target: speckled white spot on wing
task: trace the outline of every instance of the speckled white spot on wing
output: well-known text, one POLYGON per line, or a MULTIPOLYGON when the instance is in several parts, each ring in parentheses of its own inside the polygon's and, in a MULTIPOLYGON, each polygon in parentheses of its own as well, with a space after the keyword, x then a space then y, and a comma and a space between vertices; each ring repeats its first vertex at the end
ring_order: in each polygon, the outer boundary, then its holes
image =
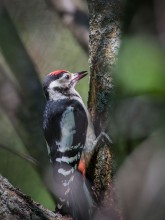
POLYGON ((65 198, 58 197, 60 198, 58 199, 62 202, 65 202, 65 198))
POLYGON ((69 188, 65 191, 65 195, 66 195, 70 192, 70 188, 69 188))
POLYGON ((67 151, 73 150, 74 148, 74 150, 78 148, 80 148, 80 149, 84 147, 79 145, 81 144, 80 143, 74 146, 65 146, 67 147, 64 146, 60 146, 60 142, 59 144, 59 142, 56 142, 56 145, 61 147, 58 148, 57 151, 58 151, 62 153, 66 152, 67 151))
POLYGON ((63 174, 61 175, 67 176, 73 173, 74 172, 74 168, 71 168, 71 169, 67 171, 62 168, 60 168, 59 170, 58 168, 58 173, 63 174))
POLYGON ((72 175, 70 179, 68 181, 64 181, 63 184, 64 187, 69 186, 69 185, 74 179, 74 175, 72 175))
POLYGON ((59 204, 57 204, 58 209, 62 209, 63 205, 59 204))
POLYGON ((80 154, 79 152, 78 154, 73 157, 69 157, 63 156, 60 158, 56 158, 56 161, 59 162, 65 162, 69 164, 74 162, 75 161, 79 160, 81 155, 80 154))

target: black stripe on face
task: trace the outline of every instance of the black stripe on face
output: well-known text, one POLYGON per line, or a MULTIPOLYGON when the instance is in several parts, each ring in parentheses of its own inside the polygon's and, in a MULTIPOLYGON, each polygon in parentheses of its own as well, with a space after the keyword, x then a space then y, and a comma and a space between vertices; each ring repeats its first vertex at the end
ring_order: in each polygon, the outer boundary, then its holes
POLYGON ((70 88, 66 87, 67 88, 59 87, 54 87, 54 89, 53 90, 58 92, 66 96, 71 97, 80 97, 75 93, 70 93, 70 88))
POLYGON ((63 94, 67 93, 66 94, 70 93, 69 92, 69 88, 65 87, 67 88, 59 87, 54 87, 53 90, 63 94))
POLYGON ((45 95, 48 101, 49 97, 48 91, 47 91, 49 86, 51 82, 61 78, 62 77, 64 73, 67 73, 65 72, 61 72, 60 74, 54 75, 47 75, 44 80, 43 83, 43 88, 45 95))

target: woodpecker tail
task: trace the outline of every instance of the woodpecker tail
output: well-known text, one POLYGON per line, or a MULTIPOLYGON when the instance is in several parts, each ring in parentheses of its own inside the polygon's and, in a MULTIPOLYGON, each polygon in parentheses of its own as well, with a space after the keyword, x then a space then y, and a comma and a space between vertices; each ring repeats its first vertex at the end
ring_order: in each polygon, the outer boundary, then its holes
POLYGON ((75 171, 75 178, 73 183, 71 187, 70 199, 71 205, 71 214, 74 220, 88 220, 92 219, 92 216, 94 212, 96 206, 94 200, 94 196, 93 198, 91 186, 89 182, 86 178, 79 173, 80 172, 75 171))
POLYGON ((56 210, 62 214, 69 214, 72 216, 73 220, 88 220, 92 219, 92 215, 94 212, 96 206, 95 205, 95 201, 92 192, 91 186, 88 180, 79 172, 76 169, 69 165, 65 163, 61 163, 59 168, 59 164, 57 164, 53 165, 53 174, 55 175, 48 174, 49 176, 45 178, 50 181, 47 182, 48 186, 57 199, 56 210), (66 170, 63 173, 62 170, 66 170))

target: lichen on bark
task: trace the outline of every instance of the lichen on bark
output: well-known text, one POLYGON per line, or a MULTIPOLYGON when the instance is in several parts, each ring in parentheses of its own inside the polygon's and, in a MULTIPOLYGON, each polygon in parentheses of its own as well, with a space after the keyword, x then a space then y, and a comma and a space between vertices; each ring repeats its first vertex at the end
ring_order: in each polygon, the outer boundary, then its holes
MULTIPOLYGON (((112 75, 117 58, 118 50, 119 52, 121 33, 121 20, 122 16, 121 9, 121 4, 120 0, 88 0, 89 14, 90 21, 89 32, 89 49, 90 77, 90 84, 88 102, 88 108, 90 112, 94 126, 95 131, 97 138, 102 131, 111 136, 110 125, 109 127, 110 119, 110 115, 112 100, 111 100, 113 89, 113 82, 112 75)), ((94 190, 98 196, 99 203, 105 210, 116 209, 115 204, 114 206, 112 179, 112 154, 111 150, 112 144, 111 142, 107 143, 103 138, 100 144, 99 148, 97 148, 97 152, 93 154, 92 161, 89 165, 89 170, 88 174, 91 178, 94 190)))
POLYGON ((106 130, 106 123, 109 116, 110 102, 109 100, 113 84, 112 81, 112 73, 118 51, 120 45, 121 15, 120 1, 110 0, 100 0, 96 1, 88 0, 89 11, 90 21, 90 27, 89 46, 90 56, 89 60, 91 73, 90 82, 90 88, 88 102, 88 107, 94 124, 96 135, 98 135, 101 131, 106 130))

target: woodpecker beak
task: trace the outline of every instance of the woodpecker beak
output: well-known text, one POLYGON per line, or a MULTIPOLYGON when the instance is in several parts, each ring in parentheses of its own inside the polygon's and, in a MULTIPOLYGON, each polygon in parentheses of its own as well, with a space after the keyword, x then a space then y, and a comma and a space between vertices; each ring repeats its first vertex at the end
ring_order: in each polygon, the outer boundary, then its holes
POLYGON ((77 82, 88 74, 87 71, 80 71, 82 72, 74 73, 73 73, 70 84, 70 86, 72 86, 76 85, 77 82))

